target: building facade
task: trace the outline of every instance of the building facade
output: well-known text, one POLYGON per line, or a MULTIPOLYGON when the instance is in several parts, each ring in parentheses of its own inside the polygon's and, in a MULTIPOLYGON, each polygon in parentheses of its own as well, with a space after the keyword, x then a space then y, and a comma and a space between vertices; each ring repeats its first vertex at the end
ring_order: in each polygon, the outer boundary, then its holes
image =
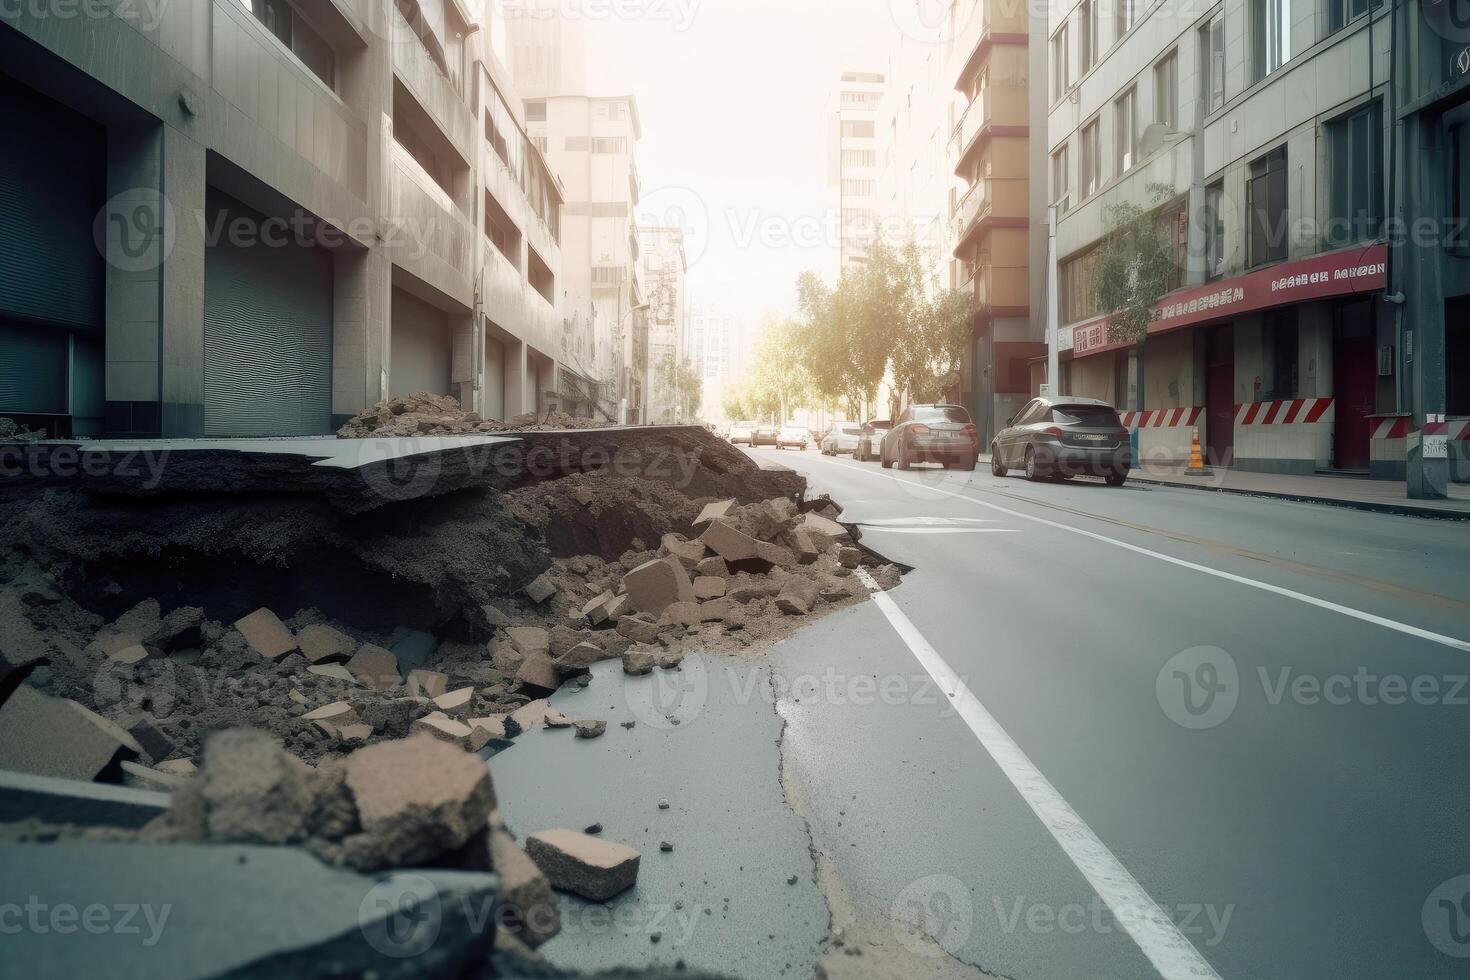
POLYGON ((0 163, 0 265, 11 271, 0 286, 0 412, 61 435, 259 436, 325 434, 377 400, 421 390, 457 396, 489 418, 545 409, 555 397, 563 332, 560 228, 563 187, 527 134, 518 95, 478 16, 456 0, 203 0, 191 4, 98 6, 68 18, 31 4, 0 20, 0 100, 28 150, 0 163))
POLYGON ((1046 56, 1044 19, 1026 4, 997 4, 972 0, 955 0, 950 9, 951 82, 962 102, 949 139, 950 160, 961 185, 953 205, 950 238, 953 244, 955 286, 973 295, 975 308, 973 351, 965 374, 962 397, 973 414, 984 445, 1039 388, 1038 366, 1045 358, 1043 305, 1045 234, 1032 229, 1032 222, 1043 210, 1044 189, 1036 185, 1044 160, 1045 115, 1034 87, 1045 74, 1046 56))
POLYGON ((683 370, 688 363, 686 274, 687 264, 683 228, 644 225, 638 229, 644 287, 647 298, 648 383, 644 417, 650 424, 666 424, 687 421, 682 388, 683 370))
POLYGON ((1144 459, 1187 460, 1194 431, 1216 464, 1270 472, 1306 473, 1333 470, 1403 476, 1404 446, 1388 439, 1405 404, 1400 316, 1387 290, 1388 249, 1384 241, 1386 163, 1393 109, 1388 103, 1392 40, 1389 5, 1303 0, 1228 0, 1197 12, 1127 0, 1082 0, 1055 13, 1050 24, 1050 198, 1058 207, 1061 390, 1108 399, 1125 409, 1144 459), (1112 205, 1127 202, 1151 212, 1176 259, 1175 289, 1162 300, 1140 357, 1135 346, 1111 335, 1096 303, 1095 266, 1112 205))
POLYGON ((842 74, 839 84, 830 95, 825 115, 828 129, 828 180, 836 191, 837 210, 836 218, 842 270, 864 263, 868 249, 879 231, 881 158, 878 120, 885 87, 885 77, 879 72, 849 71, 842 74))

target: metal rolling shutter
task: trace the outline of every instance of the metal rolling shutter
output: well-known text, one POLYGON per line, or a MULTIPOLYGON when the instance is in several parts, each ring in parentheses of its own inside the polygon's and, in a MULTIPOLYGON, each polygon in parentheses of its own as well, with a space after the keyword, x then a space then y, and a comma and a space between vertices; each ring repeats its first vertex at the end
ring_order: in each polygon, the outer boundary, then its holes
POLYGON ((390 394, 395 397, 420 393, 449 394, 452 354, 447 315, 407 292, 395 288, 392 295, 392 317, 390 394))
POLYGON ((101 329, 105 286, 104 261, 93 240, 93 224, 103 201, 105 145, 99 128, 65 107, 25 90, 20 84, 0 76, 0 119, 4 119, 7 150, 0 158, 0 289, 0 316, 52 323, 72 328, 101 329))
POLYGON ((65 414, 67 410, 67 334, 60 330, 0 322, 0 414, 65 414))
MULTIPOLYGON (((331 433, 332 263, 329 253, 293 244, 273 248, 257 242, 248 246, 232 243, 227 236, 207 251, 205 297, 204 432, 212 437, 251 437, 321 435, 331 433)), ((211 192, 209 205, 211 228, 241 215, 264 220, 238 203, 211 192)))

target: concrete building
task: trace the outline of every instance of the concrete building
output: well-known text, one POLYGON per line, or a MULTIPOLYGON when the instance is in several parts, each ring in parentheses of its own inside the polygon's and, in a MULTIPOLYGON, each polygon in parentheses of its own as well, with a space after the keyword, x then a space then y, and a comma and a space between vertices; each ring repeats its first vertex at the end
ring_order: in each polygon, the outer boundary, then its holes
MULTIPOLYGON (((1379 438, 1406 405, 1401 355, 1408 341, 1385 294, 1387 257, 1383 234, 1386 147, 1394 110, 1386 105, 1390 64, 1390 5, 1302 0, 1230 0, 1188 13, 1126 0, 1079 0, 1052 12, 1049 138, 1051 197, 1063 212, 1058 227, 1061 377, 1064 392, 1108 398, 1124 409, 1146 459, 1186 459, 1195 428, 1213 460, 1243 469, 1299 473, 1333 470, 1402 474, 1404 445, 1379 438), (1141 364, 1133 347, 1110 335, 1097 307, 1093 272, 1111 204, 1126 201, 1150 207, 1176 255, 1177 288, 1160 302, 1141 364)), ((1412 166, 1434 167, 1427 151, 1412 166)))
POLYGON ((568 94, 526 100, 527 131, 565 183, 565 200, 561 211, 563 274, 571 294, 588 297, 595 328, 578 360, 598 382, 604 410, 628 421, 637 421, 638 407, 644 403, 646 380, 643 328, 638 309, 644 305, 635 210, 638 204, 640 187, 636 163, 636 144, 641 134, 636 102, 631 96, 604 97, 568 94))
POLYGON ((840 81, 829 97, 825 112, 828 135, 828 183, 836 189, 837 212, 836 217, 840 249, 840 267, 844 270, 865 261, 868 248, 879 232, 880 210, 879 181, 882 173, 878 119, 886 80, 881 73, 850 71, 842 74, 840 81))
POLYGON ((194 4, 90 6, 69 17, 32 4, 0 23, 0 94, 13 138, 28 149, 0 167, 0 393, 0 411, 61 434, 257 436, 326 433, 374 401, 418 389, 453 394, 491 418, 542 409, 555 393, 565 316, 561 308, 560 184, 525 133, 520 100, 485 28, 458 0, 203 0, 194 4))
POLYGON ((644 285, 648 306, 646 317, 648 325, 648 383, 644 417, 649 423, 662 424, 685 421, 684 400, 680 385, 680 371, 688 360, 687 337, 687 295, 686 283, 687 263, 683 229, 659 226, 645 226, 638 229, 644 285))
POLYGON ((1470 267, 1470 125, 1470 31, 1465 26, 1463 5, 1411 0, 1391 7, 1388 33, 1398 41, 1392 48, 1393 106, 1401 108, 1397 142, 1388 148, 1386 215, 1399 218, 1388 271, 1387 294, 1403 294, 1405 301, 1388 311, 1392 322, 1380 323, 1379 346, 1393 346, 1394 385, 1380 389, 1371 458, 1376 475, 1397 476, 1402 464, 1411 497, 1442 497, 1447 481, 1470 482, 1470 267), (1405 228, 1442 228, 1431 242, 1403 241, 1405 228))
POLYGON ((973 294, 975 306, 974 348, 964 379, 962 397, 974 417, 984 444, 1038 389, 1046 350, 1043 312, 1045 232, 1032 224, 1044 210, 1044 189, 1033 176, 1044 172, 1046 117, 1036 86, 1046 76, 1045 20, 1029 13, 1029 5, 983 3, 978 0, 954 0, 949 9, 950 79, 963 104, 947 144, 954 173, 963 183, 954 204, 949 239, 953 244, 955 286, 973 294))

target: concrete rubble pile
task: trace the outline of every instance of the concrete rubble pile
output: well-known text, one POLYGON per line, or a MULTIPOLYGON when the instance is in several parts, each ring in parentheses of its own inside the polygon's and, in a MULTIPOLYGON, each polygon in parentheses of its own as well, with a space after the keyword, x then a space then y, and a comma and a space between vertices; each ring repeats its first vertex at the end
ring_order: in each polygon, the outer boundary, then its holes
POLYGON ((338 437, 348 439, 487 434, 518 432, 596 428, 608 425, 604 420, 573 417, 557 410, 543 416, 532 413, 516 416, 507 421, 484 419, 477 412, 463 410, 458 400, 452 396, 418 393, 382 401, 355 416, 339 429, 338 437))

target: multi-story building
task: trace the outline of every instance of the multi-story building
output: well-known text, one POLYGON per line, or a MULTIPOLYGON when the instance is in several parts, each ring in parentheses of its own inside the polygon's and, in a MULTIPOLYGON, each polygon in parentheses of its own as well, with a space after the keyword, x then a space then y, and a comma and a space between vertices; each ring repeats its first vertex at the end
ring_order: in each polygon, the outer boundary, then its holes
POLYGON ((638 229, 645 294, 647 298, 648 348, 648 382, 645 418, 650 423, 659 424, 686 421, 680 385, 681 371, 688 357, 686 284, 687 262, 683 229, 663 226, 643 226, 638 229))
POLYGON ((868 249, 880 231, 880 202, 879 181, 882 173, 878 121, 886 80, 881 73, 850 71, 844 73, 830 96, 825 113, 828 130, 828 181, 836 190, 837 209, 836 222, 839 238, 841 268, 845 270, 865 262, 868 249))
MULTIPOLYGON (((1215 461, 1245 469, 1309 473, 1324 469, 1402 473, 1403 445, 1382 440, 1406 405, 1402 361, 1412 344, 1385 286, 1388 255, 1383 239, 1386 149, 1395 109, 1389 104, 1390 7, 1346 0, 1231 0, 1187 11, 1128 0, 1078 0, 1053 11, 1050 27, 1050 196, 1061 212, 1058 228, 1061 383, 1066 393, 1108 398, 1127 410, 1144 458, 1187 459, 1194 429, 1215 461), (1110 334, 1098 307, 1094 271, 1112 205, 1124 201, 1150 209, 1175 255, 1178 287, 1162 299, 1139 358, 1136 346, 1110 334)), ((1435 167, 1427 148, 1404 169, 1435 167)))
POLYGON ((963 104, 948 140, 953 173, 963 182, 953 206, 949 240, 953 242, 955 285, 974 296, 974 349, 963 380, 963 395, 985 443, 1038 388, 1045 349, 1043 310, 1045 233, 1032 233, 1033 216, 1043 213, 1044 190, 1031 175, 1043 173, 1045 117, 1043 99, 1033 97, 1033 87, 1046 75, 1045 18, 1025 4, 997 4, 975 0, 953 0, 947 27, 952 83, 963 104))
POLYGON ((716 312, 698 304, 691 304, 688 316, 688 356, 695 373, 707 382, 729 376, 734 372, 735 350, 741 331, 739 322, 733 314, 716 312))
POLYGON ((1387 33, 1398 39, 1392 50, 1395 89, 1389 107, 1403 107, 1396 142, 1389 147, 1386 175, 1388 191, 1385 215, 1402 215, 1401 227, 1391 230, 1394 239, 1386 293, 1406 300, 1386 311, 1392 322, 1380 325, 1379 347, 1392 345, 1393 385, 1384 384, 1378 393, 1377 418, 1372 443, 1372 466, 1380 476, 1407 475, 1409 496, 1442 497, 1447 481, 1470 482, 1470 261, 1470 97, 1470 35, 1461 5, 1423 0, 1392 4, 1388 16, 1398 18, 1387 33), (1405 228, 1440 228, 1426 243, 1405 235, 1405 228))
POLYGON ((636 216, 640 188, 636 162, 636 144, 641 134, 636 102, 631 96, 603 97, 556 95, 525 101, 529 134, 564 180, 565 200, 561 210, 563 274, 573 294, 589 297, 595 331, 588 339, 586 351, 575 358, 599 383, 608 412, 617 409, 620 421, 644 401, 645 376, 638 363, 640 320, 637 312, 643 303, 636 216))
POLYGON ((553 391, 566 318, 561 309, 560 184, 525 133, 520 101, 484 27, 458 0, 202 0, 196 4, 106 5, 76 16, 57 16, 43 5, 19 9, 0 23, 0 97, 13 142, 28 148, 0 165, 0 412, 60 434, 256 436, 327 433, 375 400, 419 390, 453 394, 491 418, 540 409, 553 391))

